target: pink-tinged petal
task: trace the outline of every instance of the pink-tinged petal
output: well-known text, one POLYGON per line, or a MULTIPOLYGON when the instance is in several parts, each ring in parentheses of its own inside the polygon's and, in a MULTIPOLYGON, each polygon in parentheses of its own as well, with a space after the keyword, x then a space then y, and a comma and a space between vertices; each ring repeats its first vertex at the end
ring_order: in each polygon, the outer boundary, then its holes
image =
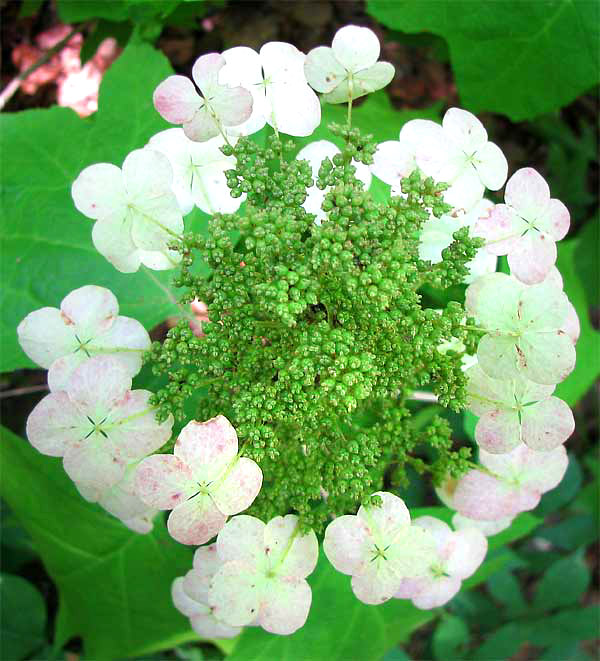
POLYGON ((516 210, 517 213, 531 223, 543 212, 544 212, 549 204, 550 196, 550 191, 548 185, 544 179, 537 171, 532 168, 522 168, 513 174, 506 184, 505 195, 505 202, 516 210))
POLYGON ((491 453, 504 453, 509 451, 520 444, 521 440, 521 426, 519 420, 519 416, 517 410, 504 410, 498 409, 485 413, 479 420, 475 429, 475 439, 479 446, 491 453))
POLYGON ((216 542, 218 559, 220 563, 239 561, 254 568, 266 566, 265 551, 265 524, 254 516, 240 515, 231 519, 220 532, 216 542))
POLYGON ((402 499, 388 492, 375 492, 372 496, 379 496, 382 501, 381 506, 360 507, 357 514, 358 518, 362 520, 368 527, 372 536, 376 537, 381 536, 382 538, 389 539, 393 538, 399 530, 410 525, 410 515, 408 510, 402 499))
POLYGON ((426 515, 414 519, 413 524, 429 532, 435 541, 438 552, 440 554, 453 534, 449 526, 444 522, 434 517, 426 515))
POLYGON ((487 133, 483 125, 476 116, 469 112, 458 108, 451 108, 445 113, 442 124, 444 132, 455 144, 469 154, 484 146, 487 141, 487 133))
POLYGON ((27 418, 26 433, 28 439, 32 446, 42 453, 51 456, 63 456, 67 449, 76 443, 87 434, 91 426, 85 417, 73 404, 66 393, 59 391, 48 395, 39 402, 27 418))
POLYGON ((535 494, 527 490, 517 488, 500 479, 477 470, 472 470, 462 476, 457 485, 453 499, 454 505, 460 513, 472 519, 488 521, 512 517, 521 511, 533 509, 539 501, 539 494, 535 494))
POLYGON ((522 410, 522 441, 532 449, 542 451, 551 450, 565 442, 571 435, 575 428, 575 424, 572 412, 566 403, 555 397, 550 398, 527 407, 522 410))
POLYGON ((131 379, 124 368, 117 359, 109 356, 94 356, 77 367, 72 373, 68 388, 69 397, 75 406, 86 412, 97 423, 118 405, 131 387, 131 379))
POLYGON ((173 177, 173 171, 168 158, 158 151, 147 148, 135 150, 129 153, 123 162, 123 176, 129 200, 137 206, 142 206, 150 199, 165 195, 170 194, 173 177))
POLYGON ((192 69, 192 78, 201 91, 206 95, 213 91, 218 84, 218 75, 220 70, 225 66, 226 62, 222 55, 218 53, 209 53, 198 58, 195 62, 192 69))
POLYGON ((109 330, 115 321, 119 310, 118 301, 112 292, 106 288, 93 285, 87 285, 70 292, 63 300, 61 304, 61 315, 67 325, 75 325, 82 342, 86 342, 109 330))
POLYGON ((233 626, 242 626, 247 625, 254 621, 259 615, 263 593, 264 580, 253 572, 253 568, 239 561, 226 562, 218 571, 213 578, 209 594, 209 603, 213 610, 213 615, 219 620, 233 626))
POLYGON ((209 580, 216 572, 222 563, 218 556, 216 543, 200 547, 195 551, 193 559, 193 568, 194 572, 201 580, 209 582, 209 580))
POLYGON ((351 575, 361 573, 370 561, 369 549, 371 545, 369 529, 361 519, 352 515, 346 515, 335 518, 327 527, 323 543, 323 549, 329 561, 337 571, 351 575))
POLYGON ((125 214, 97 221, 92 230, 92 238, 95 248, 119 271, 125 273, 132 273, 138 270, 141 262, 139 252, 131 237, 131 221, 129 214, 125 214))
POLYGON ((277 567, 277 575, 300 578, 304 578, 313 572, 318 559, 318 544, 316 536, 312 530, 307 534, 299 535, 297 531, 298 517, 294 515, 274 517, 266 526, 264 534, 265 552, 269 558, 270 566, 277 567), (290 538, 295 535, 293 542, 289 547, 290 538), (282 561, 282 555, 286 551, 285 557, 282 561))
POLYGON ((307 55, 304 66, 304 71, 307 81, 312 88, 321 93, 328 93, 335 89, 347 76, 347 72, 334 55, 332 48, 321 46, 311 50, 307 55))
POLYGON ((360 574, 353 575, 351 582, 351 586, 354 593, 357 598, 364 603, 374 605, 378 605, 387 601, 391 598, 398 592, 403 576, 398 576, 393 570, 389 563, 381 558, 375 560, 365 565, 364 571, 360 574))
POLYGON ((527 287, 521 293, 518 313, 521 324, 526 331, 538 331, 551 332, 557 329, 564 321, 568 312, 568 300, 565 294, 550 281, 546 279, 545 281, 533 286, 527 287))
POLYGON ((394 595, 394 598, 403 599, 410 599, 417 595, 420 592, 427 588, 433 579, 430 577, 421 577, 417 578, 403 578, 397 591, 394 595))
POLYGON ((416 167, 414 152, 407 144, 397 141, 386 141, 379 144, 375 153, 373 163, 370 167, 372 173, 381 180, 390 185, 398 185, 401 179, 409 176, 416 167))
MULTIPOLYGON (((565 447, 561 445, 552 450, 539 452, 531 449, 524 445, 514 451, 513 462, 513 471, 517 473, 522 484, 538 494, 542 494, 556 487, 563 478, 568 466, 568 459, 565 447)), ((489 464, 491 460, 489 456, 484 459, 489 464)), ((493 460, 498 461, 497 455, 493 460)), ((480 455, 480 460, 483 461, 480 455)))
POLYGON ((462 530, 466 528, 475 528, 479 530, 487 537, 495 535, 509 527, 513 521, 512 517, 501 519, 494 521, 478 521, 464 516, 457 512, 453 517, 452 524, 456 530, 462 530))
POLYGON ((136 470, 135 481, 135 490, 140 499, 149 506, 159 509, 171 509, 184 502, 194 495, 196 487, 189 469, 182 461, 173 455, 157 454, 146 458, 141 461, 136 470))
POLYGON ((124 477, 128 461, 110 441, 97 432, 78 443, 67 448, 63 461, 63 465, 66 472, 73 481, 89 487, 103 491, 111 488, 120 482, 124 477))
POLYGON ((170 415, 164 422, 158 423, 155 416, 155 408, 148 403, 153 393, 143 390, 128 391, 126 394, 111 411, 102 427, 105 432, 113 442, 121 447, 124 455, 132 461, 136 461, 157 450, 169 440, 174 418, 170 415))
POLYGON ((136 465, 132 464, 127 467, 123 479, 112 488, 102 494, 98 500, 100 505, 111 514, 129 526, 134 526, 148 533, 152 528, 152 519, 157 512, 156 509, 149 508, 138 496, 135 491, 135 481, 136 465))
POLYGON ((202 107, 203 101, 196 91, 192 81, 185 77, 178 75, 174 75, 169 77, 158 86, 154 92, 153 97, 154 106, 161 116, 168 121, 174 124, 182 124, 190 121, 198 110, 202 107))
POLYGON ((225 127, 233 127, 238 126, 248 120, 252 114, 253 104, 253 98, 251 93, 243 87, 238 86, 234 88, 220 87, 218 96, 211 100, 210 105, 225 127))
POLYGON ((218 534, 225 524, 227 519, 214 504, 209 496, 203 494, 199 494, 175 506, 168 519, 167 526, 169 532, 173 538, 183 544, 194 545, 202 545, 218 534))
POLYGON ((418 609, 426 610, 439 607, 451 600, 459 591, 461 586, 461 579, 454 577, 438 577, 432 581, 427 587, 412 598, 413 603, 418 609))
POLYGON ((500 189, 506 181, 508 172, 508 165, 507 160, 500 148, 495 144, 491 142, 487 142, 482 148, 477 150, 475 161, 475 167, 481 181, 487 189, 495 191, 500 189))
POLYGON ((186 616, 189 617, 196 615, 204 615, 210 612, 209 607, 190 598, 184 589, 183 585, 184 581, 184 577, 178 577, 173 582, 171 588, 171 595, 173 603, 176 609, 186 616))
POLYGON ((545 332, 525 333, 519 342, 521 350, 521 361, 520 365, 523 375, 536 383, 554 385, 564 380, 572 371, 575 365, 576 356, 574 347, 570 337, 560 330, 545 332))
POLYGON ((139 534, 147 534, 153 530, 153 519, 156 512, 152 513, 149 513, 138 516, 131 519, 120 519, 124 526, 139 534))
POLYGON ((472 575, 482 563, 487 552, 488 546, 487 540, 482 531, 473 527, 454 532, 450 551, 445 562, 445 571, 451 576, 464 580, 472 575))
POLYGON ((194 116, 188 121, 183 124, 183 130, 185 134, 191 141, 204 142, 219 135, 219 124, 205 106, 196 112, 194 116))
POLYGON ((192 470, 199 481, 217 477, 236 456, 238 448, 238 441, 236 431, 226 417, 221 415, 204 422, 190 421, 182 430, 175 444, 174 454, 187 464, 192 470))
POLYGON ((236 460, 231 469, 227 468, 223 477, 218 478, 218 488, 209 487, 211 495, 216 505, 224 514, 231 515, 236 514, 248 508, 255 499, 261 489, 263 476, 260 468, 253 460, 243 457, 236 460))
POLYGON ((518 244, 524 231, 527 229, 527 225, 522 219, 517 216, 511 208, 503 204, 498 204, 492 209, 487 217, 480 218, 475 222, 473 234, 486 240, 486 250, 493 255, 504 255, 512 251, 518 244))
POLYGON ((42 367, 49 368, 55 360, 76 350, 79 345, 75 337, 75 330, 73 325, 66 322, 57 308, 47 307, 32 312, 23 319, 17 329, 19 343, 29 358, 42 367))
POLYGON ((569 229, 570 223, 570 215, 566 206, 559 200, 555 199, 551 199, 549 205, 547 215, 543 218, 539 218, 537 222, 538 227, 552 236, 555 241, 560 240, 565 237, 569 229))
POLYGON ((519 374, 519 356, 516 346, 514 337, 488 334, 481 339, 477 350, 477 356, 480 366, 488 376, 497 379, 508 379, 517 377, 519 374))
POLYGON ((126 197, 121 170, 113 164, 101 163, 87 167, 83 170, 72 185, 71 194, 76 208, 87 217, 94 219, 101 219, 125 213, 126 197))
POLYGON ((528 230, 508 253, 508 263, 512 274, 522 282, 529 284, 542 283, 556 262, 557 253, 556 244, 550 235, 532 230, 528 230))
POLYGON ((577 343, 580 335, 580 322, 575 308, 569 300, 568 306, 568 310, 566 318, 561 328, 571 339, 574 345, 577 343))
POLYGON ((380 53, 380 46, 378 38, 373 31, 368 28, 352 25, 348 25, 336 31, 332 43, 332 51, 339 63, 347 70, 351 72, 356 72, 371 66, 377 61, 380 53))
POLYGON ((263 599, 260 610, 258 623, 267 632, 280 635, 288 635, 293 633, 305 624, 310 609, 312 598, 311 588, 305 580, 292 576, 284 576, 267 582, 263 595, 263 599))
POLYGON ((220 621, 210 612, 207 614, 201 614, 195 615, 190 618, 192 628, 200 637, 211 639, 229 639, 238 636, 242 630, 240 627, 232 627, 220 621))
POLYGON ((285 134, 300 137, 311 135, 319 125, 321 120, 321 108, 319 100, 316 94, 306 83, 298 82, 294 83, 279 83, 266 86, 266 97, 268 108, 266 119, 269 124, 285 134))

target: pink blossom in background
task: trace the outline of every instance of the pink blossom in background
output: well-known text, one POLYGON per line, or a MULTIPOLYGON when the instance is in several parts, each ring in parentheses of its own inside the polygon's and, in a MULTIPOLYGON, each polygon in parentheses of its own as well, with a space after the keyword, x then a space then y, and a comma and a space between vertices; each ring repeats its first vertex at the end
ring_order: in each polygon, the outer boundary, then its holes
MULTIPOLYGON (((52 58, 29 75, 20 85, 24 93, 32 95, 43 85, 54 82, 57 86, 57 103, 62 106, 70 107, 83 117, 90 115, 98 109, 98 92, 102 76, 120 52, 115 39, 108 38, 101 42, 94 56, 82 67, 80 53, 85 38, 77 32, 67 43, 61 51, 55 54, 52 58)), ((37 35, 35 39, 36 45, 24 43, 17 46, 12 53, 12 61, 21 73, 37 62, 44 52, 52 48, 69 34, 71 26, 59 24, 37 35)))

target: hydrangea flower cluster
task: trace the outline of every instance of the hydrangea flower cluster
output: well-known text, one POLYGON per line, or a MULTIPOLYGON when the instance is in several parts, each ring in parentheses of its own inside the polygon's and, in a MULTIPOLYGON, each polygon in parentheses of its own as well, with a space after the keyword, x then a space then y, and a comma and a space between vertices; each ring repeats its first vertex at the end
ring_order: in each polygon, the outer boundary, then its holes
POLYGON ((564 444, 575 427, 569 407, 552 393, 573 368, 579 323, 554 266, 557 242, 568 230, 569 214, 532 168, 519 169, 506 184, 504 204, 495 204, 483 196, 505 186, 509 164, 477 118, 465 110, 449 108, 440 124, 416 119, 403 125, 398 140, 378 144, 352 127, 352 101, 388 84, 394 67, 379 60, 379 41, 367 27, 347 26, 337 32, 331 45, 303 54, 290 44, 268 42, 257 52, 243 46, 199 57, 191 77, 171 76, 153 94, 156 110, 173 125, 127 156, 122 168, 106 163, 85 167, 71 188, 75 207, 94 221, 93 244, 120 272, 178 268, 173 286, 183 291, 179 301, 202 313, 202 330, 185 318, 154 344, 137 321, 119 316, 116 298, 105 288, 89 285, 70 293, 59 306, 31 312, 17 329, 24 352, 48 371, 50 393, 36 406, 27 423, 28 441, 42 453, 59 457, 80 492, 139 533, 150 532, 157 510, 170 511, 167 528, 176 541, 197 547, 192 570, 172 583, 172 600, 202 637, 234 637, 245 626, 260 626, 273 634, 290 635, 306 622, 312 599, 308 578, 318 562, 318 534, 331 565, 351 578, 353 594, 368 605, 409 598, 418 608, 434 608, 450 600, 485 558, 487 541, 562 479, 568 463, 564 444), (473 463, 469 446, 454 449, 448 422, 439 416, 417 430, 407 403, 423 387, 445 408, 470 410, 479 417, 475 433, 479 463, 473 463), (430 475, 443 502, 454 511, 453 528, 430 516, 414 519, 394 490, 406 483, 408 466, 430 475), (348 103, 347 123, 329 127, 343 147, 321 139, 300 149, 284 136, 310 136, 321 121, 321 103, 348 103), (439 289, 467 283, 465 298, 438 310, 426 306, 419 291, 424 284, 439 289), (144 358, 163 385, 154 393, 130 388, 144 358), (207 234, 193 232, 183 219, 196 206, 209 216, 207 234), (389 199, 379 203, 368 192, 373 175, 391 187, 389 199), (507 255, 512 274, 495 272, 500 255, 507 255), (208 278, 193 267, 199 257, 211 269, 208 278), (189 420, 183 406, 192 399, 197 419, 189 420), (170 436, 175 419, 186 423, 173 441, 170 436))

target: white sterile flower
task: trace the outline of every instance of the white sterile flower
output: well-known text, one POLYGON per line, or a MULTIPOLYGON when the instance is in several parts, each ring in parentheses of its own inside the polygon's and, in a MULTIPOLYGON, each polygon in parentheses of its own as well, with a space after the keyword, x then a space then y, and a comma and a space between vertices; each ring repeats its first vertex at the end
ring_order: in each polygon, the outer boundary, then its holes
POLYGON ((550 197, 550 190, 544 178, 533 168, 522 168, 513 174, 506 185, 505 194, 505 204, 497 204, 490 216, 479 221, 477 228, 480 235, 487 239, 487 250, 494 255, 508 255, 508 262, 512 273, 520 280, 528 284, 534 284, 543 281, 555 263, 557 255, 556 242, 564 237, 569 229, 570 217, 567 208, 561 201, 550 197))
POLYGON ((520 375, 538 384, 553 385, 563 380, 573 369, 575 362, 575 351, 571 337, 563 330, 569 314, 569 301, 556 283, 550 280, 531 286, 527 286, 511 276, 501 273, 493 273, 481 277, 468 287, 466 294, 465 308, 469 316, 475 317, 477 323, 486 333, 479 342, 477 354, 480 366, 488 376, 497 379, 511 379, 520 375))
MULTIPOLYGON (((438 218, 432 215, 424 224, 421 231, 419 247, 419 258, 436 263, 442 262, 442 251, 454 242, 453 234, 464 226, 471 229, 471 235, 475 235, 472 229, 480 217, 488 217, 491 210, 495 205, 488 200, 482 198, 468 213, 453 212, 438 218)), ((491 254, 483 247, 478 250, 474 258, 464 265, 469 269, 469 273, 464 279, 465 284, 469 284, 482 275, 494 272, 497 266, 497 257, 491 254)))
POLYGON ((451 108, 446 112, 441 126, 433 122, 425 120, 413 120, 420 123, 408 122, 402 129, 400 139, 401 143, 404 135, 409 145, 419 144, 416 148, 416 163, 421 170, 437 182, 446 182, 451 186, 444 192, 444 201, 457 209, 470 210, 482 197, 485 189, 498 190, 505 184, 509 165, 498 146, 488 141, 486 130, 478 119, 469 112, 456 108, 451 108))
POLYGON ((305 579, 315 568, 318 557, 318 544, 314 531, 304 534, 299 533, 298 519, 295 515, 277 516, 266 525, 252 516, 240 515, 229 521, 221 531, 217 539, 217 555, 221 565, 213 577, 209 593, 209 603, 212 607, 214 616, 232 626, 242 626, 256 623, 270 633, 288 635, 303 626, 306 621, 312 600, 311 589, 305 579))
MULTIPOLYGON (((339 148, 333 143, 326 140, 321 140, 310 143, 301 149, 296 157, 297 160, 304 160, 308 161, 311 167, 313 176, 316 179, 318 172, 323 161, 327 158, 332 160, 335 155, 341 153, 339 148)), ((325 220, 326 215, 321 206, 329 188, 321 190, 315 184, 307 190, 307 197, 303 205, 304 208, 307 212, 316 215, 315 223, 320 226, 324 218, 325 220)), ((352 160, 352 164, 356 169, 356 178, 364 184, 366 190, 369 188, 371 181, 371 175, 368 166, 352 160)))
POLYGON ((200 143, 188 139, 182 129, 172 128, 161 132, 153 136, 148 143, 148 147, 162 153, 169 159, 174 175, 172 187, 183 214, 188 214, 195 205, 207 214, 222 213, 235 213, 245 199, 245 195, 235 198, 231 197, 224 172, 236 167, 235 157, 224 155, 220 149, 225 143, 221 135, 200 143))
POLYGON ((494 521, 478 521, 464 516, 459 513, 455 513, 452 519, 452 525, 457 530, 476 528, 482 532, 487 537, 493 536, 506 529, 512 524, 513 517, 508 517, 494 521))
POLYGON ((164 510, 172 510, 167 524, 170 534, 180 543, 198 545, 208 541, 223 528, 228 516, 242 511, 249 507, 259 493, 262 483, 262 471, 252 459, 238 456, 238 439, 234 428, 224 416, 220 415, 205 422, 192 421, 183 428, 175 444, 173 455, 157 454, 143 460, 138 467, 136 477, 136 492, 148 506, 164 510))
POLYGON ((267 123, 282 133, 295 136, 310 136, 319 124, 321 119, 321 111, 318 97, 308 85, 304 73, 304 62, 307 57, 291 44, 280 42, 269 42, 262 46, 259 53, 248 47, 236 47, 222 52, 227 65, 220 71, 219 78, 220 83, 241 85, 251 92, 253 100, 253 111, 248 121, 227 131, 232 135, 249 135, 258 131, 267 123))
POLYGON ((390 599, 398 590, 403 579, 424 576, 437 557, 435 542, 429 533, 411 524, 410 515, 403 501, 392 493, 378 492, 374 494, 382 499, 382 506, 360 507, 356 516, 347 515, 336 518, 327 527, 323 544, 324 551, 329 560, 338 571, 352 576, 352 588, 358 599, 368 604, 380 604, 390 599))
POLYGON ((478 458, 484 470, 470 470, 453 484, 452 497, 453 507, 462 515, 472 519, 487 521, 492 521, 514 517, 521 512, 534 509, 540 501, 541 495, 557 486, 566 472, 568 460, 565 448, 561 445, 552 450, 539 452, 522 444, 512 451, 502 454, 491 454, 480 448, 478 458))
POLYGON ((512 450, 523 442, 532 449, 541 451, 553 449, 566 441, 574 431, 575 424, 572 412, 568 405, 559 398, 552 396, 555 386, 536 384, 519 375, 513 379, 501 380, 491 378, 476 364, 465 373, 468 379, 467 390, 467 407, 480 418, 475 429, 475 438, 479 446, 492 453, 500 454, 512 450))
POLYGON ((141 501, 135 492, 135 474, 137 463, 133 463, 126 467, 125 475, 121 481, 107 490, 99 492, 94 489, 78 484, 76 486, 83 497, 90 502, 96 502, 112 515, 120 520, 125 526, 134 531, 143 534, 150 532, 153 527, 153 519, 159 510, 150 508, 141 501))
POLYGON ((421 578, 404 579, 398 591, 394 596, 398 598, 410 598, 415 606, 421 609, 429 609, 438 607, 446 603, 460 591, 462 581, 471 576, 481 564, 487 552, 487 541, 483 533, 475 528, 467 528, 453 532, 447 524, 436 518, 429 516, 423 516, 414 520, 413 525, 418 526, 429 532, 435 540, 438 556, 436 561, 431 565, 427 574, 421 578))
POLYGON ((164 155, 154 150, 140 149, 131 152, 126 158, 121 169, 112 164, 102 163, 89 166, 82 171, 73 184, 71 192, 76 208, 87 217, 96 220, 92 233, 92 240, 97 250, 121 272, 136 272, 142 263, 152 269, 161 270, 173 268, 181 259, 181 254, 169 248, 169 244, 180 238, 183 231, 183 219, 175 196, 171 189, 173 173, 170 163, 164 155))
POLYGON ((331 47, 317 47, 308 53, 305 65, 305 73, 309 84, 317 91, 324 93, 324 100, 330 103, 344 103, 380 89, 389 84, 393 78, 395 69, 392 64, 385 62, 377 62, 380 54, 380 45, 377 36, 370 29, 353 25, 348 25, 338 30, 333 39, 331 47))
POLYGON ((156 88, 153 97, 155 107, 164 119, 174 124, 182 124, 184 133, 192 140, 202 142, 219 135, 225 127, 238 126, 247 120, 252 112, 253 99, 249 91, 240 86, 232 87, 226 85, 219 79, 220 73, 225 65, 225 58, 217 53, 210 53, 197 59, 192 70, 192 78, 204 96, 198 94, 191 80, 181 75, 170 76, 156 88))
POLYGON ((115 485, 124 478, 127 466, 161 447, 170 437, 173 418, 159 424, 155 418, 154 409, 149 403, 151 392, 144 390, 131 390, 131 379, 126 370, 118 360, 110 356, 95 356, 78 366, 72 373, 65 390, 50 393, 34 408, 27 421, 27 436, 32 445, 43 454, 63 457, 64 468, 73 481, 84 488, 99 493, 115 485))
POLYGON ((171 590, 172 599, 175 606, 182 614, 189 618, 193 630, 204 638, 233 638, 243 630, 239 627, 232 627, 217 619, 213 613, 213 608, 209 606, 208 594, 211 580, 221 564, 218 559, 216 544, 198 548, 194 554, 193 567, 184 577, 179 577, 174 580, 171 590))
POLYGON ((102 354, 111 354, 121 363, 131 378, 141 370, 143 352, 151 347, 149 334, 137 320, 118 315, 119 308, 117 298, 107 289, 93 285, 87 285, 72 291, 61 302, 60 309, 47 307, 32 312, 19 324, 17 331, 19 342, 25 353, 38 365, 49 369, 48 379, 50 390, 64 390, 73 370, 92 356, 102 354))

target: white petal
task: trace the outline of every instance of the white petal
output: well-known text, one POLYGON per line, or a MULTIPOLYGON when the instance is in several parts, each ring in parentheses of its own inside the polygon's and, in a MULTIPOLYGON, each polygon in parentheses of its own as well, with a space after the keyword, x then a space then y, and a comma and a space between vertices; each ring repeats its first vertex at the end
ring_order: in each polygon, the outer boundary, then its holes
POLYGON ((380 50, 380 45, 377 37, 374 32, 367 28, 349 25, 338 30, 335 35, 332 42, 332 49, 336 58, 348 71, 355 72, 365 69, 375 64, 379 56, 380 50))
POLYGON ((71 192, 76 208, 89 218, 100 219, 123 213, 126 205, 125 190, 121 170, 115 165, 104 163, 88 166, 83 170, 72 185, 71 192))

